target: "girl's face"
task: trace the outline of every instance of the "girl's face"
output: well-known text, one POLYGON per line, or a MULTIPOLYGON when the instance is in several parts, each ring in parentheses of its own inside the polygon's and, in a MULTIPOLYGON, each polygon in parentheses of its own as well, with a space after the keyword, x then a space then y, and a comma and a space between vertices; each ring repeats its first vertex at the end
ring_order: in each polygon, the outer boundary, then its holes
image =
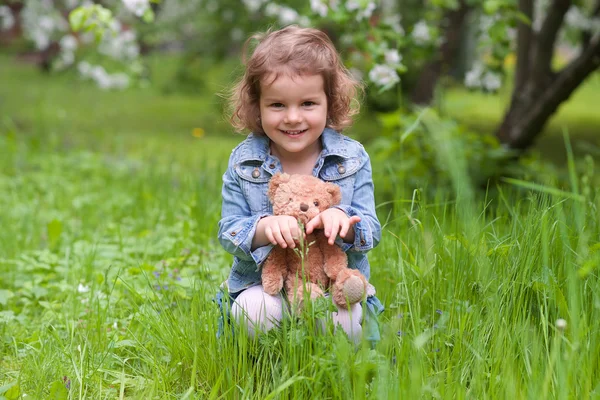
POLYGON ((274 80, 266 79, 261 82, 260 112, 262 127, 267 136, 271 139, 271 151, 281 159, 298 160, 306 158, 315 158, 321 150, 321 145, 319 139, 326 125, 328 107, 323 78, 320 74, 299 76, 291 76, 283 74, 274 80))

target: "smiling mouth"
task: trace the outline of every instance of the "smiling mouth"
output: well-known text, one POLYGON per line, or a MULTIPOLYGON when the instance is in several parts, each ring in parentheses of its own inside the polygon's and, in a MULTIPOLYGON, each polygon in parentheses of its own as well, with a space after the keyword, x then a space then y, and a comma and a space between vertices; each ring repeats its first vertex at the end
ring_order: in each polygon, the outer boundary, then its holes
POLYGON ((301 130, 279 130, 285 134, 292 136, 299 135, 307 131, 309 129, 305 129, 301 130))

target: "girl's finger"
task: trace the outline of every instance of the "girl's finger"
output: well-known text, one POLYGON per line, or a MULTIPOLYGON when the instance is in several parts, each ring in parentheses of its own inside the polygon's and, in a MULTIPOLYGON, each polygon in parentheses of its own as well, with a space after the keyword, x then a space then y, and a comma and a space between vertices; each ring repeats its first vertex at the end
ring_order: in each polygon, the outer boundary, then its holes
POLYGON ((337 237, 339 231, 340 225, 340 221, 336 218, 332 218, 330 221, 330 228, 328 238, 329 238, 328 243, 331 245, 333 245, 337 237))
POLYGON ((347 234, 350 227, 350 220, 346 221, 343 221, 341 224, 342 226, 339 233, 340 237, 345 238, 347 234))
POLYGON ((283 240, 287 243, 285 244, 291 248, 295 248, 295 243, 289 225, 284 225, 281 230, 283 240))
POLYGON ((275 237, 276 242, 280 247, 285 248, 287 247, 287 244, 282 235, 279 229, 276 229, 273 233, 274 239, 275 237))
POLYGON ((349 225, 352 226, 357 223, 361 221, 361 218, 358 216, 353 216, 349 218, 349 225))
POLYGON ((299 241, 300 230, 299 229, 297 221, 293 220, 290 220, 289 223, 290 232, 293 240, 295 241, 293 242, 299 241))
POLYGON ((325 236, 329 238, 331 234, 332 224, 332 218, 329 216, 327 216, 323 217, 322 215, 321 219, 323 223, 322 226, 323 227, 325 236))
POLYGON ((321 217, 318 215, 312 219, 306 224, 305 228, 306 234, 310 234, 316 229, 322 228, 321 222, 321 217))
POLYGON ((265 235, 272 245, 277 245, 277 242, 274 237, 272 230, 270 226, 267 226, 265 229, 265 235))

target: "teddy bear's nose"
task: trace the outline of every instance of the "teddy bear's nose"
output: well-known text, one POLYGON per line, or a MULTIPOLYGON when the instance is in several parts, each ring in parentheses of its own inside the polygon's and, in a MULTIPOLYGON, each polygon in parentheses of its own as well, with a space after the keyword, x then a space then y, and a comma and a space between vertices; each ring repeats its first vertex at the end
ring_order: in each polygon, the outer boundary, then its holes
POLYGON ((300 206, 300 210, 304 212, 308 211, 309 207, 307 204, 303 203, 301 203, 300 206))

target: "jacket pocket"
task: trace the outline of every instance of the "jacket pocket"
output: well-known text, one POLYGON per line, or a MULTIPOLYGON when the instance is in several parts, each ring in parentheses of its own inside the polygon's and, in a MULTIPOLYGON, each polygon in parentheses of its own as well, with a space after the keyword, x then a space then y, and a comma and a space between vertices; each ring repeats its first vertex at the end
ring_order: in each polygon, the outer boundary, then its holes
POLYGON ((267 195, 268 187, 268 183, 271 177, 269 173, 265 172, 261 167, 262 164, 244 163, 235 166, 235 171, 240 178, 241 189, 250 208, 253 213, 266 212, 271 212, 272 208, 267 195))

